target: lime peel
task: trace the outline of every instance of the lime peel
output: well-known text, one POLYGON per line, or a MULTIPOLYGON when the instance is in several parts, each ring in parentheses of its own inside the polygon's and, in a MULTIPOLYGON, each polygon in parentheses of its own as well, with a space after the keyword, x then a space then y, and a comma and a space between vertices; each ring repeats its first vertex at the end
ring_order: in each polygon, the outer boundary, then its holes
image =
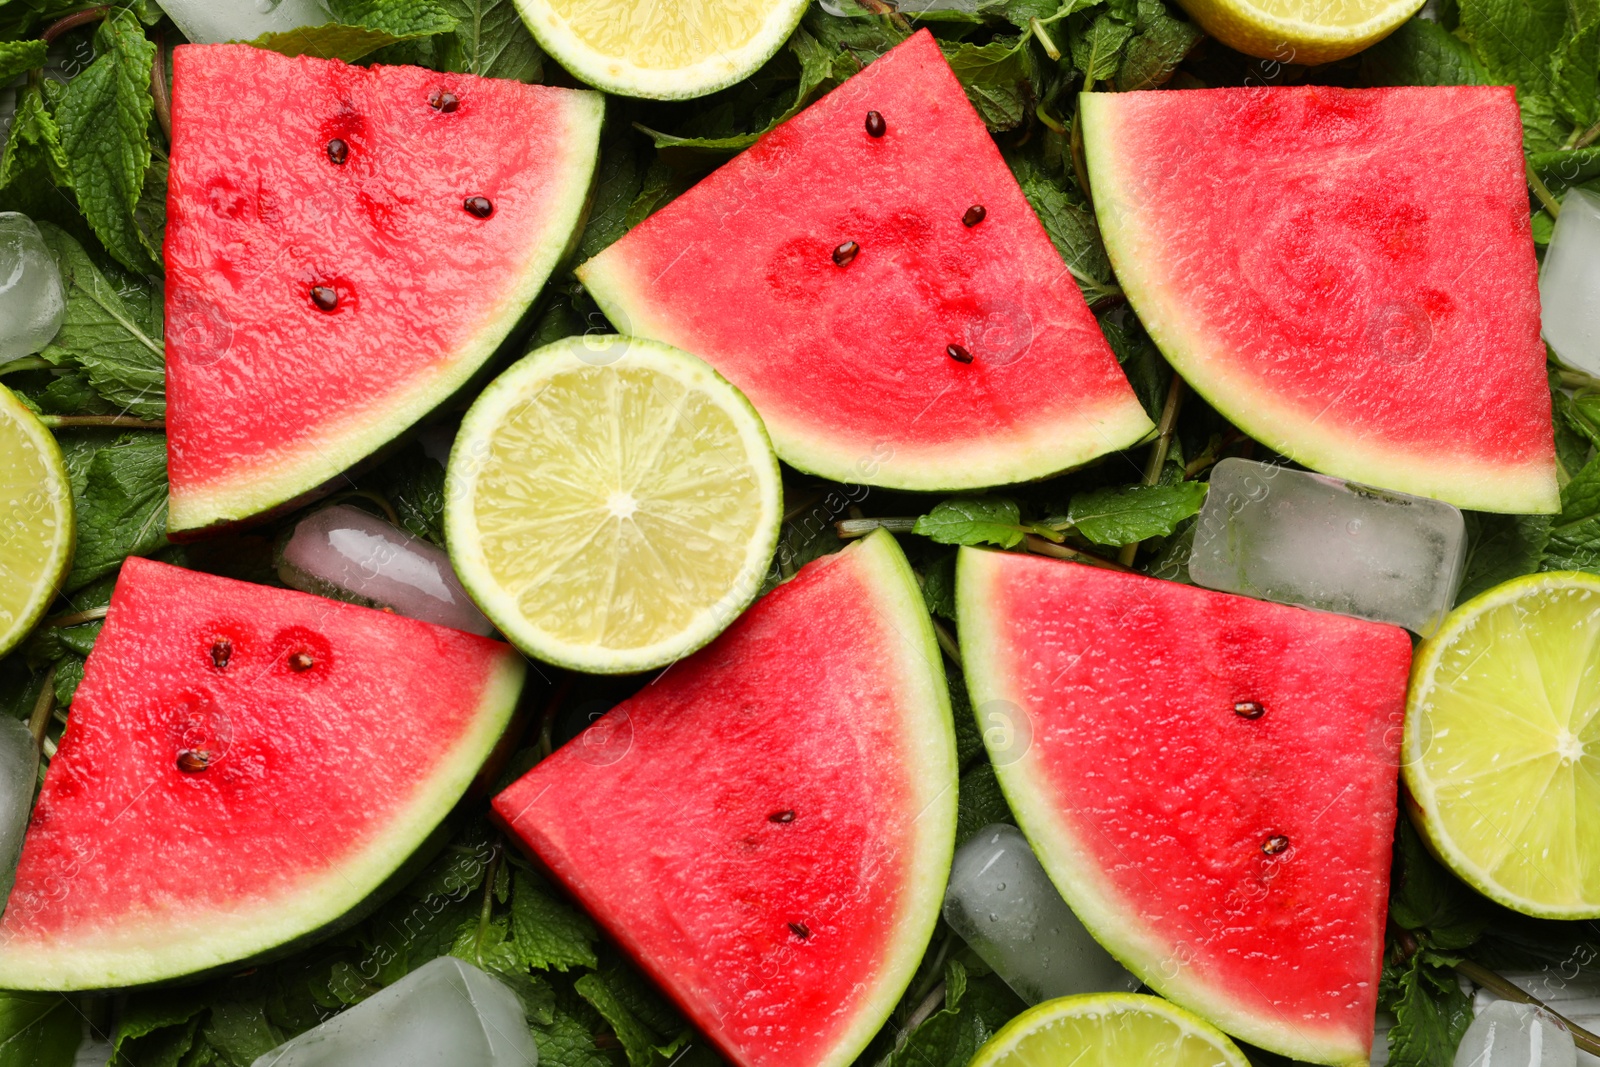
POLYGON ((1161 998, 1139 994, 1105 993, 1064 997, 1044 1002, 1014 1018, 980 1049, 968 1067, 1031 1067, 1042 1064, 1070 1064, 1074 1067, 1124 1067, 1131 1064, 1160 1064, 1164 1067, 1249 1067, 1249 1061, 1224 1033, 1197 1016, 1161 998))

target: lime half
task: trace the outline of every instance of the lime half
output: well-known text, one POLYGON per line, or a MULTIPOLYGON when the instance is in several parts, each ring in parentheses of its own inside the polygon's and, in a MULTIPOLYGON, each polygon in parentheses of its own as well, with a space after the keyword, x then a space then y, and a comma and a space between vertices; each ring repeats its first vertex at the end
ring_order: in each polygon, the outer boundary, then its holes
POLYGON ((515 0, 524 20, 541 45, 567 70, 590 85, 618 95, 671 99, 701 96, 741 81, 774 55, 798 24, 809 0, 515 0))
POLYGON ((968 1067, 1132 1067, 1250 1067, 1245 1057, 1226 1035, 1195 1015, 1160 998, 1136 994, 1093 994, 1065 997, 1041 1003, 1013 1019, 979 1050, 968 1067))
POLYGON ((1258 58, 1296 64, 1320 64, 1347 57, 1370 46, 1400 26, 1420 9, 1424 0, 1178 0, 1204 30, 1228 46, 1258 58))
POLYGON ((559 665, 597 673, 630 673, 660 667, 709 642, 751 602, 762 582, 776 546, 782 506, 779 469, 764 427, 746 398, 703 362, 687 353, 656 342, 607 335, 569 338, 533 352, 496 379, 473 404, 459 432, 447 469, 445 531, 452 559, 462 583, 488 617, 524 652, 559 665))
POLYGON ((1600 917, 1600 638, 1600 576, 1555 571, 1516 579, 1478 596, 1452 613, 1437 634, 1422 644, 1413 667, 1402 754, 1412 813, 1436 853, 1464 880, 1492 899, 1528 915, 1568 919, 1600 917))
POLYGON ((61 452, 53 436, 11 392, 0 385, 0 656, 10 651, 36 624, 58 591, 72 560, 75 536, 71 487, 61 452))

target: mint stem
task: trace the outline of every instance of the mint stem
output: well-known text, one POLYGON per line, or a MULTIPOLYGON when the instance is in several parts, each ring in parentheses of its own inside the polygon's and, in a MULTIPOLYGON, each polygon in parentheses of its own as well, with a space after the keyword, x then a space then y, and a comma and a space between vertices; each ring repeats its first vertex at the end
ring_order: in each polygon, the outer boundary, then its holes
POLYGON ((44 625, 51 628, 66 628, 105 618, 109 610, 109 606, 101 606, 57 617, 45 621, 44 625))
POLYGON ((29 728, 36 744, 41 750, 45 748, 47 740, 46 734, 55 702, 55 693, 54 684, 57 668, 54 664, 46 674, 43 686, 31 714, 29 721, 29 728))
POLYGON ((1539 175, 1535 171, 1530 163, 1525 163, 1528 184, 1536 197, 1553 219, 1559 219, 1560 205, 1539 175))
POLYGON ((1131 567, 1065 545, 1053 543, 1038 535, 1028 535, 1024 540, 1028 550, 1034 553, 1126 573, 1131 571, 1131 567))
POLYGON ((153 110, 169 146, 172 140, 172 122, 169 95, 166 80, 166 64, 163 33, 157 32, 154 37, 155 51, 155 60, 152 67, 151 92, 153 103, 153 110))
POLYGON ((1048 56, 1053 61, 1059 61, 1062 55, 1052 38, 1048 34, 1038 16, 1029 19, 1029 27, 1033 35, 1039 42, 1048 56))
POLYGON ((54 365, 41 357, 33 356, 13 360, 0 366, 0 375, 16 372, 50 368, 54 365))
POLYGON ((1507 1000, 1536 1006, 1552 1015, 1563 1023, 1571 1033, 1577 1047, 1589 1053, 1600 1055, 1600 1037, 1579 1026, 1495 972, 1472 961, 1464 960, 1455 965, 1454 969, 1463 977, 1507 1000))
POLYGON ((52 43, 62 35, 80 26, 103 19, 111 10, 108 5, 100 5, 65 16, 53 23, 42 32, 41 39, 48 43, 52 43))
POLYGON ((959 643, 954 635, 936 619, 932 619, 932 624, 938 644, 944 652, 958 667, 962 666, 962 660, 959 643))
MULTIPOLYGON (((1184 391, 1184 380, 1174 371, 1158 426, 1158 437, 1152 445, 1142 483, 1150 487, 1158 482, 1169 452, 1177 417, 1181 408, 1184 391)), ((1125 568, 1133 565, 1139 546, 1139 541, 1122 547, 1118 560, 1125 568)))
POLYGON ((152 421, 139 419, 131 416, 70 416, 42 415, 37 417, 44 426, 53 429, 100 428, 121 428, 151 430, 165 430, 165 421, 152 421))
POLYGON ((913 533, 917 519, 909 517, 896 518, 871 518, 847 519, 834 522, 837 536, 845 540, 864 536, 882 528, 891 533, 913 533))

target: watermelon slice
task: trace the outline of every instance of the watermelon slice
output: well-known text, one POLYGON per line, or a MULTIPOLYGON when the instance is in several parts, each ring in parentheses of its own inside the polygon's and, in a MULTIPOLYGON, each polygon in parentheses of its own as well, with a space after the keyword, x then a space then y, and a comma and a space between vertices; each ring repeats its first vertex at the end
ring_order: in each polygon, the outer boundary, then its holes
POLYGON ((1050 876, 1091 933, 1150 987, 1247 1041, 1305 1062, 1365 1065, 1374 1027, 1396 806, 1398 756, 1412 643, 1401 629, 1038 557, 963 549, 958 563, 957 596, 963 657, 974 707, 989 743, 1010 736, 1011 744, 990 750, 1006 797, 1050 876))
POLYGON ((1274 449, 1324 473, 1489 511, 1543 513, 1559 511, 1552 427, 1518 107, 1511 87, 1449 87, 1352 90, 1311 86, 1088 94, 1081 97, 1085 146, 1098 217, 1119 282, 1156 343, 1190 384, 1236 425, 1274 449))
POLYGON ((15 886, 0 922, 0 988, 67 990, 135 985, 194 973, 287 946, 355 909, 405 863, 461 797, 508 722, 522 684, 525 664, 509 646, 455 630, 292 591, 263 587, 131 557, 124 565, 26 836, 15 886))
POLYGON ((596 162, 603 104, 601 95, 406 67, 361 68, 304 56, 292 58, 242 45, 182 46, 174 56, 173 135, 165 251, 170 534, 181 537, 264 513, 308 493, 395 437, 468 381, 515 324, 567 247, 580 220, 596 162))
POLYGON ((796 577, 761 600, 710 646, 677 664, 494 799, 494 812, 563 882, 731 1061, 743 1067, 834 1067, 851 1063, 884 1023, 909 982, 934 930, 954 845, 956 782, 954 738, 939 651, 914 576, 893 538, 881 532, 803 568, 796 577))
POLYGON ((1152 429, 1070 275, 931 35, 921 30, 831 94, 782 126, 578 269, 579 276, 619 331, 669 343, 703 357, 745 393, 760 412, 781 458, 797 468, 844 482, 923 490, 981 487, 1046 476, 1134 443, 1152 429))

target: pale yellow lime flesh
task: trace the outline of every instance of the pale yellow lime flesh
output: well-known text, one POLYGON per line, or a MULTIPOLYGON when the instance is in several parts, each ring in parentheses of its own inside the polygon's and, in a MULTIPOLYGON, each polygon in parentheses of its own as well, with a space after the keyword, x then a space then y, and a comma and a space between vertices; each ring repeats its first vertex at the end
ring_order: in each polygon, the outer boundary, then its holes
POLYGON ((1423 831, 1440 857, 1461 877, 1493 899, 1527 914, 1561 918, 1600 917, 1600 636, 1600 576, 1559 572, 1529 576, 1501 585, 1457 609, 1417 653, 1408 705, 1404 749, 1404 775, 1423 831))
POLYGON ((72 560, 75 534, 71 489, 61 452, 52 435, 10 391, 0 386, 0 656, 9 651, 32 629, 53 599, 72 560))
POLYGON ((661 666, 706 643, 744 609, 760 586, 775 548, 782 507, 778 466, 759 418, 741 394, 697 358, 655 342, 613 337, 568 339, 534 353, 506 372, 483 393, 464 421, 448 466, 446 532, 453 561, 464 584, 488 617, 523 651, 558 664, 595 672, 630 672, 661 666))
POLYGON ((1045 1001, 1012 1020, 981 1048, 968 1067, 1205 1067, 1248 1067, 1248 1061, 1228 1037, 1205 1021, 1161 998, 1135 994, 1092 994, 1045 1001))

